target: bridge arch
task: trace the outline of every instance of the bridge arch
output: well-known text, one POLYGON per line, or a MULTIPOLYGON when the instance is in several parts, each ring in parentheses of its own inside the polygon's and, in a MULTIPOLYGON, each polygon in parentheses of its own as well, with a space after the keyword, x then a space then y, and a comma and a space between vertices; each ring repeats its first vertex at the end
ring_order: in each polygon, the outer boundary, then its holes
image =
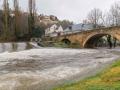
POLYGON ((69 45, 70 43, 71 45, 71 41, 68 39, 65 38, 60 41, 62 42, 69 45))
POLYGON ((115 38, 120 41, 120 39, 116 37, 116 35, 109 33, 97 33, 95 34, 89 35, 85 40, 83 44, 83 47, 86 48, 93 48, 95 45, 97 41, 98 43, 98 40, 104 36, 109 35, 113 37, 114 38, 115 38))

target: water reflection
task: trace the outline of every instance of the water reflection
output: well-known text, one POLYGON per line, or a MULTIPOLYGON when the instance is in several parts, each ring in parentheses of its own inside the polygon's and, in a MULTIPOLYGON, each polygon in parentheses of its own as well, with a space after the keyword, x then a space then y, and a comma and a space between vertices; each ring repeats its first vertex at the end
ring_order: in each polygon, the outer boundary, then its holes
POLYGON ((0 43, 0 53, 8 51, 9 52, 20 51, 30 49, 34 48, 33 47, 29 42, 25 42, 21 43, 0 43))

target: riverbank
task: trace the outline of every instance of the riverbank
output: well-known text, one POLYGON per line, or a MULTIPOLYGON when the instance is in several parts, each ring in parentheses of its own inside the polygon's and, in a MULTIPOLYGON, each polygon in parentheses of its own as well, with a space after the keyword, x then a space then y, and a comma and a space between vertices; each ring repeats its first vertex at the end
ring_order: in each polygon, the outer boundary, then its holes
POLYGON ((71 48, 69 49, 73 48, 76 49, 80 49, 81 47, 79 43, 77 43, 65 44, 64 42, 60 42, 46 41, 42 41, 44 42, 39 42, 38 45, 42 47, 48 47, 61 48, 71 48))
POLYGON ((55 89, 53 90, 120 90, 120 60, 119 60, 114 63, 108 68, 107 68, 103 71, 95 76, 85 79, 85 80, 74 83, 67 85, 62 86, 55 89))

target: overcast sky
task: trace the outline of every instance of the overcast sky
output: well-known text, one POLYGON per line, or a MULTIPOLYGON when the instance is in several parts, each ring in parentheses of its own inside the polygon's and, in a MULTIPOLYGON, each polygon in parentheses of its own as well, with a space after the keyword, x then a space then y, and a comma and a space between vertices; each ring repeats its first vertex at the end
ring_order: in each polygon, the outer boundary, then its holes
MULTIPOLYGON (((102 11, 107 12, 112 4, 115 2, 119 1, 117 0, 36 0, 37 2, 37 8, 38 12, 42 14, 53 15, 57 16, 60 19, 67 19, 73 21, 77 23, 81 22, 85 17, 86 19, 87 14, 91 9, 96 8, 100 8, 102 11)), ((25 9, 27 6, 27 0, 20 0, 21 8, 25 10, 27 9, 25 9)))

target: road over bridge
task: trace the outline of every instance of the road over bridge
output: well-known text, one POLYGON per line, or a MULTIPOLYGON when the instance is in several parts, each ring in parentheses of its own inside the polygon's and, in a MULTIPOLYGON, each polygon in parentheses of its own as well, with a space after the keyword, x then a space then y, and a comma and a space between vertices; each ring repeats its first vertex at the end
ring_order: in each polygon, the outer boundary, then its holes
POLYGON ((57 41, 63 41, 67 43, 79 43, 82 49, 83 48, 87 48, 94 47, 95 43, 96 42, 102 37, 108 35, 110 35, 120 41, 120 27, 107 27, 109 28, 105 28, 90 30, 81 32, 68 34, 60 36, 54 37, 53 36, 52 40, 57 41))

